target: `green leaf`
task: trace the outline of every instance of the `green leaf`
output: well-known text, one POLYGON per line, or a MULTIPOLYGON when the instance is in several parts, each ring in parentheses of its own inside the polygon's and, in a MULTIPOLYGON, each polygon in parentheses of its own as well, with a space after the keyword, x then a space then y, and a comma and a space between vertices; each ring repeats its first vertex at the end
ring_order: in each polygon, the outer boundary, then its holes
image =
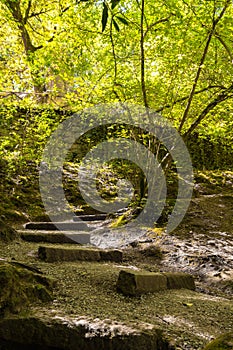
POLYGON ((102 18, 102 33, 105 29, 107 24, 108 16, 108 9, 105 3, 103 3, 103 7, 102 18))
POLYGON ((119 4, 120 0, 111 0, 111 8, 112 10, 119 4))
POLYGON ((113 19, 113 24, 115 28, 119 33, 120 29, 116 21, 113 19))
POLYGON ((128 25, 128 21, 124 18, 122 17, 116 16, 119 20, 119 22, 120 20, 123 24, 128 25))

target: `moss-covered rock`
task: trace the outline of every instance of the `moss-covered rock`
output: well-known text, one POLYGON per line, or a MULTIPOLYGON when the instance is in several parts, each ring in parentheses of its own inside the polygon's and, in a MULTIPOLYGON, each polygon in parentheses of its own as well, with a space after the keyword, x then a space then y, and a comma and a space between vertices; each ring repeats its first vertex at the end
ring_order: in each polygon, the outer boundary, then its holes
POLYGON ((0 241, 8 242, 14 240, 17 236, 17 232, 11 227, 6 224, 0 219, 0 241))
POLYGON ((113 249, 103 250, 94 248, 84 247, 72 247, 50 246, 40 246, 38 249, 38 253, 39 259, 47 262, 68 261, 108 261, 121 262, 123 257, 122 251, 113 249))
POLYGON ((130 295, 133 296, 145 293, 155 292, 167 289, 167 278, 163 274, 145 271, 121 270, 118 277, 117 286, 117 290, 121 292, 126 295, 130 295))
POLYGON ((17 313, 25 309, 31 302, 35 302, 42 301, 44 302, 52 300, 52 289, 54 282, 50 280, 38 272, 34 272, 22 264, 12 263, 1 261, 0 264, 0 283, 1 287, 0 292, 0 315, 3 316, 9 313, 17 313))
POLYGON ((167 277, 167 288, 170 289, 180 289, 182 288, 191 290, 195 290, 195 284, 193 276, 189 274, 180 272, 175 273, 173 272, 167 272, 163 274, 167 277))
POLYGON ((222 335, 221 335, 206 345, 204 349, 202 350, 232 350, 233 348, 233 333, 226 333, 222 335))
POLYGON ((47 319, 46 317, 40 318, 34 317, 14 318, 11 317, 0 320, 0 349, 2 338, 7 346, 10 341, 10 347, 5 346, 4 349, 8 350, 29 349, 33 349, 82 350, 117 350, 121 349, 128 350, 172 350, 174 349, 165 338, 161 330, 155 327, 151 329, 147 328, 146 325, 142 326, 133 324, 129 325, 102 321, 98 319, 94 320, 89 320, 84 318, 80 318, 73 321, 66 318, 47 319))
POLYGON ((118 291, 122 292, 123 294, 132 296, 146 293, 162 291, 168 289, 183 289, 195 290, 195 285, 193 276, 189 274, 185 273, 172 273, 149 272, 144 270, 137 271, 128 269, 126 270, 121 270, 118 277, 117 286, 118 291))

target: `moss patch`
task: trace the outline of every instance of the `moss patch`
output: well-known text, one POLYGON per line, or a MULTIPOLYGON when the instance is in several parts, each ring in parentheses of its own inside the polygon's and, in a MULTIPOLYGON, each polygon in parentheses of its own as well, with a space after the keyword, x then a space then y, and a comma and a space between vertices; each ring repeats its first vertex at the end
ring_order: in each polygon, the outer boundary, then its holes
POLYGON ((17 233, 13 228, 6 224, 1 220, 0 221, 0 240, 6 242, 8 242, 13 240, 17 237, 17 233))
POLYGON ((13 313, 17 313, 23 310, 32 302, 42 301, 44 302, 52 300, 52 281, 44 277, 42 274, 36 273, 25 268, 19 264, 17 265, 1 261, 0 264, 0 283, 1 287, 0 292, 0 314, 3 315, 10 312, 13 313))
POLYGON ((208 344, 206 346, 204 349, 205 350, 232 350, 233 348, 233 333, 227 333, 220 336, 214 340, 212 341, 208 344))

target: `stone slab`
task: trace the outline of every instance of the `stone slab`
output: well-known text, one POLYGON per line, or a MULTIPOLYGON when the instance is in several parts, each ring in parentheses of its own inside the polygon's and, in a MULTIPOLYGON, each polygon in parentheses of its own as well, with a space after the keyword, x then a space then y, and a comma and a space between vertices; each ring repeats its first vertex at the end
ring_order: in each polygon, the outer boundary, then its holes
POLYGON ((106 261, 121 262, 123 257, 123 253, 118 250, 103 250, 92 248, 84 247, 66 248, 60 247, 40 246, 38 249, 38 255, 39 259, 47 262, 68 261, 106 261))
POLYGON ((178 273, 170 272, 165 272, 167 273, 162 273, 166 276, 167 280, 167 288, 170 289, 182 289, 182 288, 191 290, 195 290, 195 284, 193 276, 187 273, 177 272, 178 273))
POLYGON ((117 290, 121 292, 126 295, 130 295, 133 296, 151 292, 156 292, 167 289, 167 278, 162 273, 146 272, 148 271, 121 270, 118 277, 117 286, 117 290))
POLYGON ((134 296, 146 293, 162 291, 168 289, 179 289, 183 288, 193 290, 195 290, 195 285, 193 276, 189 274, 183 273, 157 273, 145 271, 138 271, 132 270, 126 269, 128 270, 122 270, 120 271, 117 283, 117 290, 122 293, 126 295, 134 296))
POLYGON ((107 250, 100 250, 100 252, 101 260, 106 261, 118 262, 122 262, 123 258, 123 254, 122 251, 115 249, 109 249, 107 250))
POLYGON ((36 230, 47 230, 52 231, 56 230, 65 231, 80 231, 80 230, 84 231, 88 231, 88 227, 87 224, 81 221, 79 222, 30 222, 25 224, 24 227, 25 229, 36 230))
POLYGON ((97 214, 93 215, 84 215, 74 216, 73 219, 74 222, 77 222, 81 220, 84 221, 101 221, 106 219, 107 215, 108 214, 97 214))
POLYGON ((89 244, 90 242, 90 234, 88 233, 78 233, 76 232, 72 233, 68 231, 65 231, 65 233, 58 231, 46 231, 26 230, 20 230, 18 232, 21 238, 26 241, 30 242, 41 243, 39 242, 54 243, 58 243, 65 244, 63 243, 82 244, 89 244))

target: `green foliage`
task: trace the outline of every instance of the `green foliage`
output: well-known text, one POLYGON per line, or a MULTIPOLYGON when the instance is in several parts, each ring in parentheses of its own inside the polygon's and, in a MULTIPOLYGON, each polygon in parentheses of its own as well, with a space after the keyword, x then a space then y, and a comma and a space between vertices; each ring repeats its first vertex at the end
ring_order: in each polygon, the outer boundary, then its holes
MULTIPOLYGON (((101 103, 128 102, 145 105, 145 96, 149 106, 170 120, 184 137, 191 152, 194 166, 198 169, 232 168, 233 109, 232 105, 233 89, 232 81, 233 69, 232 63, 233 55, 231 46, 233 8, 229 0, 208 1, 194 0, 183 1, 179 0, 135 2, 115 0, 71 2, 67 0, 49 2, 43 1, 15 1, 1 0, 0 5, 0 125, 1 135, 0 150, 1 180, 3 184, 6 179, 15 192, 18 186, 27 187, 28 175, 38 173, 38 164, 46 142, 51 133, 63 119, 71 113, 101 103)), ((123 124, 121 127, 112 126, 105 130, 100 128, 84 135, 80 139, 73 147, 67 161, 74 162, 98 143, 112 137, 128 137, 140 142, 155 152, 158 142, 145 132, 140 132, 123 124)), ((122 178, 127 175, 130 181, 133 173, 137 175, 136 197, 145 197, 146 184, 139 170, 128 163, 114 161, 107 165, 122 178)), ((14 215, 18 215, 16 209, 19 201, 8 188, 3 189, 10 199, 15 202, 14 215)), ((31 175, 30 181, 34 183, 31 175)))

